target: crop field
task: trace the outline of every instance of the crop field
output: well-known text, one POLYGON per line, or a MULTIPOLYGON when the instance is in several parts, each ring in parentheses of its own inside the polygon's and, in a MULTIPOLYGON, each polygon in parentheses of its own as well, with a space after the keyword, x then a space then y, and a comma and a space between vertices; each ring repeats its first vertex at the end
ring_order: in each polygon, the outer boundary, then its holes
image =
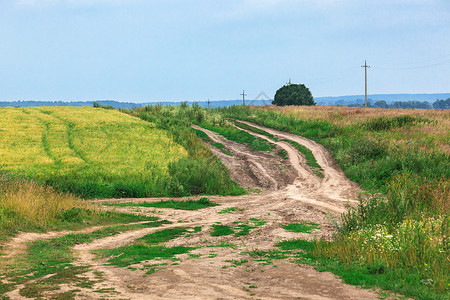
MULTIPOLYGON (((187 156, 187 151, 172 140, 166 131, 157 128, 153 125, 114 110, 95 109, 87 107, 79 108, 45 107, 47 108, 0 108, 0 155, 3 171, 24 172, 27 176, 84 196, 102 196, 95 189, 105 190, 105 196, 113 196, 111 186, 122 184, 125 191, 127 183, 139 181, 149 183, 152 187, 156 184, 153 179, 166 173, 169 164, 187 156)), ((114 190, 120 189, 117 185, 114 190)))

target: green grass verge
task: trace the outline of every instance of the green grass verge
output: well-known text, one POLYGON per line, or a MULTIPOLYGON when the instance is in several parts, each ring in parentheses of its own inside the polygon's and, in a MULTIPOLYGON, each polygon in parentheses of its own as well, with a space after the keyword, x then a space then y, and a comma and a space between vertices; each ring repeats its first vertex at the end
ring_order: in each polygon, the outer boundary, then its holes
POLYGON ((296 149, 304 155, 306 160, 307 165, 310 166, 315 175, 321 178, 325 177, 324 176, 322 167, 318 164, 311 150, 308 148, 294 141, 283 139, 282 141, 286 142, 290 144, 296 149))
POLYGON ((433 281, 423 277, 423 269, 419 270, 415 268, 391 268, 382 263, 376 262, 372 264, 359 263, 355 261, 351 261, 347 263, 343 263, 336 259, 331 259, 317 254, 317 247, 323 247, 322 242, 318 241, 309 241, 298 239, 293 239, 280 242, 274 245, 279 249, 264 251, 256 249, 247 253, 254 259, 262 264, 271 264, 276 259, 291 259, 298 263, 312 265, 319 271, 328 271, 340 276, 345 283, 372 289, 376 287, 392 292, 416 299, 449 299, 448 293, 441 293, 433 287, 433 281))
POLYGON ((221 143, 217 142, 215 142, 204 132, 200 130, 193 128, 192 129, 198 137, 202 138, 204 141, 208 142, 213 146, 219 149, 221 152, 230 156, 234 156, 231 153, 224 149, 225 147, 225 145, 221 143))
POLYGON ((179 210, 197 210, 205 208, 210 207, 218 206, 219 204, 215 203, 204 197, 198 200, 162 200, 159 202, 138 202, 140 203, 132 202, 121 202, 105 203, 101 204, 107 206, 124 207, 144 207, 167 208, 171 208, 179 210))
POLYGON ((208 124, 200 124, 200 126, 206 129, 210 130, 219 134, 225 137, 227 139, 239 143, 247 144, 251 149, 259 151, 271 152, 274 149, 275 145, 263 139, 254 136, 244 131, 235 128, 225 127, 215 127, 208 124))
POLYGON ((268 137, 274 140, 274 141, 278 141, 278 138, 275 136, 263 130, 235 120, 233 120, 233 123, 237 125, 238 127, 254 132, 268 137))

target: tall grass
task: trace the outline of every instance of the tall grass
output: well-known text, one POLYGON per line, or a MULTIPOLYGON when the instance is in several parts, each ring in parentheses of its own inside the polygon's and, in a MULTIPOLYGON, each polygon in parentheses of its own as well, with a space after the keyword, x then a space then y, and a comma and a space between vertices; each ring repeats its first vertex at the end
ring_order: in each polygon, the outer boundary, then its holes
POLYGON ((82 210, 93 209, 86 203, 81 201, 72 195, 59 192, 50 187, 42 185, 24 178, 13 177, 6 173, 0 173, 0 239, 2 239, 18 230, 24 230, 32 228, 37 229, 44 229, 60 221, 67 219, 69 215, 78 209, 82 210))
POLYGON ((92 204, 80 199, 72 194, 64 193, 56 190, 52 187, 41 184, 24 177, 19 177, 0 170, 0 242, 11 236, 15 235, 19 231, 40 231, 70 229, 78 229, 87 226, 106 224, 134 222, 151 219, 155 217, 150 217, 112 212, 108 211, 104 212, 97 209, 92 204))

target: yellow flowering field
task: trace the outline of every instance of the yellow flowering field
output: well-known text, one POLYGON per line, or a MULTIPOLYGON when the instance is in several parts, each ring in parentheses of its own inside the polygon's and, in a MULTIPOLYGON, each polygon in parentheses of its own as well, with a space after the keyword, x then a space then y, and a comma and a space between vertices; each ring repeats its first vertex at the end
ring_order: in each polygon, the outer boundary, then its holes
POLYGON ((30 107, 28 108, 0 108, 0 162, 2 170, 17 173, 55 185, 65 186, 64 181, 78 182, 83 185, 82 190, 93 190, 95 185, 105 188, 112 184, 128 182, 139 177, 141 182, 154 183, 157 177, 164 177, 169 163, 188 156, 183 147, 175 143, 165 130, 158 129, 152 124, 118 111, 86 107, 30 107))

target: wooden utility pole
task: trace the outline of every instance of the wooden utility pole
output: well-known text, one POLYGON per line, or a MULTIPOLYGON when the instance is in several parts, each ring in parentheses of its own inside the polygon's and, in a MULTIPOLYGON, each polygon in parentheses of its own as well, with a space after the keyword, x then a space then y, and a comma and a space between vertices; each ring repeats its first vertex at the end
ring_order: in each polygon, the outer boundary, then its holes
POLYGON ((365 108, 367 108, 367 68, 370 68, 370 66, 368 66, 366 61, 365 59, 365 64, 362 66, 360 66, 365 68, 365 108))
POLYGON ((245 99, 246 93, 245 95, 245 91, 244 89, 242 94, 241 94, 243 97, 243 104, 245 107, 245 99))

